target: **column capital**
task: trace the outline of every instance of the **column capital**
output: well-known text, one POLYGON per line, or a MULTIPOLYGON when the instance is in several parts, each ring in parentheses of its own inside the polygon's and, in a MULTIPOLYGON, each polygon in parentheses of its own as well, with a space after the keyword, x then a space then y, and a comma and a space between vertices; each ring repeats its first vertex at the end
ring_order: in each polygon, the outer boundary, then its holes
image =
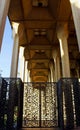
POLYGON ((19 54, 20 58, 24 56, 24 47, 20 46, 20 53, 19 54))
POLYGON ((58 58, 60 54, 60 52, 59 48, 53 48, 52 51, 52 56, 54 60, 57 56, 58 58))
POLYGON ((49 67, 50 67, 54 64, 54 60, 52 58, 49 63, 49 67))
POLYGON ((18 31, 19 23, 15 22, 12 22, 13 32, 13 36, 14 38, 15 34, 18 34, 18 31))
POLYGON ((58 39, 61 39, 66 38, 67 40, 68 36, 68 27, 67 23, 58 23, 57 28, 57 35, 58 39))

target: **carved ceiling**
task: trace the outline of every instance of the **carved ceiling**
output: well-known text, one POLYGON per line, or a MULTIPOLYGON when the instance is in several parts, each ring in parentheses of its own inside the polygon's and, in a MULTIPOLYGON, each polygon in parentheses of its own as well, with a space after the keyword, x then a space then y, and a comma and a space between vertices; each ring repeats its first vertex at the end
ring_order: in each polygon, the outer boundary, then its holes
POLYGON ((70 63, 73 64, 73 61, 75 65, 75 61, 79 52, 77 43, 75 31, 73 19, 70 5, 69 0, 11 0, 9 11, 9 14, 8 14, 11 24, 14 20, 14 22, 18 22, 20 23, 19 30, 19 45, 25 47, 24 55, 26 60, 28 61, 28 68, 30 71, 31 80, 35 82, 44 82, 48 81, 49 69, 49 65, 50 61, 52 58, 52 50, 54 50, 54 48, 59 48, 59 43, 57 38, 56 31, 58 23, 68 23, 69 36, 68 41, 69 51, 70 59, 70 63), (75 55, 74 51, 75 49, 76 53, 75 55))

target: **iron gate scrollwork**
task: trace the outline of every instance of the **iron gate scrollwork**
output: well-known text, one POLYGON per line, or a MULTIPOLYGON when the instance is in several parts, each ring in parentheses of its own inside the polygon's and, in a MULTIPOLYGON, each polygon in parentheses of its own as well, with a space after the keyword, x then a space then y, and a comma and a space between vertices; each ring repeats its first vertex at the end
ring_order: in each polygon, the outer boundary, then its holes
POLYGON ((24 83, 24 98, 23 115, 23 126, 26 127, 57 127, 58 125, 58 120, 57 103, 57 92, 56 94, 57 90, 56 83, 24 83))

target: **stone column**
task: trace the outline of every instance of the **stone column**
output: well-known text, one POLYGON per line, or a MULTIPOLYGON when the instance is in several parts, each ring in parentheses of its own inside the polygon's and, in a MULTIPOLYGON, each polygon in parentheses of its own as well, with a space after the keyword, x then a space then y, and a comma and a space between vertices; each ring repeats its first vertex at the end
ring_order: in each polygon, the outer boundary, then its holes
POLYGON ((27 70, 28 74, 27 72, 27 81, 30 82, 31 82, 30 71, 31 70, 27 70))
POLYGON ((19 42, 18 29, 19 24, 18 23, 14 23, 12 24, 13 28, 13 35, 14 41, 13 50, 12 57, 11 70, 10 77, 15 77, 16 79, 17 75, 18 64, 19 50, 19 42))
POLYGON ((60 62, 60 58, 58 54, 56 61, 57 59, 57 79, 58 81, 61 77, 61 71, 60 68, 61 70, 60 62))
POLYGON ((20 77, 23 82, 24 78, 24 68, 25 70, 24 65, 25 61, 24 56, 24 47, 20 47, 19 59, 20 65, 20 77))
POLYGON ((59 23, 57 30, 58 28, 57 32, 57 36, 59 41, 60 47, 61 58, 62 66, 62 76, 65 77, 70 77, 70 70, 69 57, 68 46, 68 42, 67 41, 68 35, 67 24, 62 24, 64 25, 60 24, 59 23))
POLYGON ((58 52, 57 48, 56 50, 55 48, 52 53, 52 56, 54 60, 55 72, 55 81, 59 80, 61 76, 60 69, 60 58, 58 52))
POLYGON ((48 82, 51 82, 51 73, 49 69, 48 80, 48 82))
POLYGON ((76 31, 77 37, 79 49, 80 52, 80 0, 69 0, 71 5, 73 18, 76 31))
POLYGON ((8 13, 9 6, 10 2, 10 0, 0 0, 0 49, 1 47, 2 41, 4 30, 5 25, 6 17, 8 13))
MULTIPOLYGON (((62 74, 63 78, 67 78, 68 77, 69 79, 70 75, 70 71, 69 58, 68 48, 68 44, 67 40, 68 36, 67 24, 62 24, 64 25, 60 24, 58 27, 57 34, 59 40, 60 46, 61 59, 62 65, 62 74)), ((68 80, 66 81, 68 82, 64 82, 67 80, 63 80, 63 82, 61 84, 62 88, 64 93, 63 102, 65 101, 65 106, 66 110, 65 108, 66 118, 66 127, 69 129, 74 127, 74 123, 73 112, 72 95, 71 87, 68 80)))
POLYGON ((28 82, 28 71, 27 66, 28 62, 26 60, 25 63, 24 68, 25 66, 24 71, 24 82, 28 82))
POLYGON ((54 71, 53 64, 54 66, 53 62, 50 62, 49 66, 50 66, 51 79, 51 82, 54 82, 54 71))

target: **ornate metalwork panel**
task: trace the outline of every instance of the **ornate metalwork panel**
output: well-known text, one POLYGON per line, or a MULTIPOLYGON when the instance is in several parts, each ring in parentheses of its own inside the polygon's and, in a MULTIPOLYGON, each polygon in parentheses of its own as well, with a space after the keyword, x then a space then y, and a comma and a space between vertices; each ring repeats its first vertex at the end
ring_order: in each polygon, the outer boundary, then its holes
POLYGON ((64 78, 60 79, 57 83, 24 83, 24 94, 23 91, 23 84, 20 79, 12 78, 0 78, 0 126, 1 130, 5 130, 3 129, 9 130, 20 129, 22 126, 22 121, 24 127, 57 127, 57 126, 61 128, 59 129, 63 129, 65 128, 70 129, 74 127, 75 126, 80 126, 80 84, 77 78, 64 78), (23 120, 22 117, 22 112, 23 114, 23 120), (23 99, 24 96, 24 101, 23 99), (22 111, 23 108, 23 113, 22 111))
POLYGON ((7 88, 7 84, 4 79, 0 78, 0 129, 3 130, 3 129, 5 125, 5 120, 4 122, 5 117, 6 105, 6 94, 7 88))
POLYGON ((10 130, 8 129, 12 130, 16 129, 21 128, 22 120, 21 121, 22 115, 22 108, 23 104, 22 100, 23 96, 23 85, 20 79, 12 78, 0 78, 0 129, 3 130, 10 130))
POLYGON ((58 120, 59 124, 59 128, 60 126, 62 130, 63 129, 65 128, 68 129, 72 129, 76 126, 80 126, 80 115, 79 117, 80 113, 80 89, 79 82, 77 78, 63 78, 59 80, 58 84, 57 88, 58 87, 57 91, 58 89, 58 113, 59 119, 58 117, 59 121, 58 120))
POLYGON ((25 83, 24 86, 24 98, 23 115, 23 126, 26 127, 54 127, 58 126, 58 120, 57 103, 57 92, 56 94, 57 89, 56 87, 56 83, 25 83))

